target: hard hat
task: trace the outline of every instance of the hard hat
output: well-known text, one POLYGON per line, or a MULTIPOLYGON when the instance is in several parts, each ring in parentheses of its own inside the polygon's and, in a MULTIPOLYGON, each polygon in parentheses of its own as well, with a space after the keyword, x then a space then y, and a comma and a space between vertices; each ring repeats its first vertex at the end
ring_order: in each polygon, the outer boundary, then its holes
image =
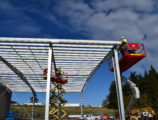
POLYGON ((126 37, 122 36, 121 39, 125 38, 126 37))
POLYGON ((122 42, 127 43, 127 40, 124 38, 122 38, 122 42))
POLYGON ((59 67, 55 69, 60 70, 62 69, 59 67))
POLYGON ((59 67, 57 68, 56 69, 57 72, 61 72, 61 68, 59 67))

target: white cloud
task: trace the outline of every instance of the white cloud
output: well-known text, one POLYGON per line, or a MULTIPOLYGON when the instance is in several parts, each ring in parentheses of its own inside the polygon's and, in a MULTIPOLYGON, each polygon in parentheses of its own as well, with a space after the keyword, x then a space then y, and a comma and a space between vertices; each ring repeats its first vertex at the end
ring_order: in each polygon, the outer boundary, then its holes
POLYGON ((80 1, 76 2, 77 1, 73 1, 69 0, 71 1, 63 1, 59 2, 57 6, 52 9, 57 12, 58 16, 59 15, 69 23, 72 28, 74 28, 79 31, 82 31, 86 32, 88 30, 83 28, 87 28, 86 25, 87 21, 88 23, 89 18, 93 12, 91 8, 88 8, 90 7, 86 4, 80 1))
POLYGON ((158 23, 157 25, 158 17, 157 12, 158 12, 156 8, 158 8, 156 0, 92 0, 88 3, 84 2, 84 0, 69 0, 55 1, 55 5, 51 0, 47 0, 44 2, 33 0, 34 4, 30 4, 23 7, 18 5, 18 8, 9 2, 2 0, 4 1, 0 1, 0 11, 8 11, 7 14, 9 14, 11 21, 2 21, 6 24, 10 25, 15 28, 19 32, 23 30, 26 32, 31 33, 40 32, 40 27, 36 25, 36 23, 29 16, 25 15, 22 11, 27 11, 37 13, 42 16, 46 19, 58 25, 62 29, 67 28, 68 31, 77 32, 89 37, 89 39, 113 40, 119 40, 121 36, 126 36, 129 42, 144 42, 148 53, 147 59, 145 59, 140 63, 144 63, 150 66, 150 64, 155 63, 155 66, 158 67, 158 63, 155 62, 158 60, 157 54, 158 48, 157 49, 158 41, 157 43, 158 35, 158 23), (18 21, 13 19, 19 16, 18 21), (25 24, 21 23, 17 23, 21 21, 25 22, 25 24), (38 6, 42 6, 41 8, 38 6))
POLYGON ((151 12, 153 9, 154 1, 152 0, 124 0, 126 1, 122 0, 123 1, 124 1, 126 6, 131 8, 135 10, 146 12, 151 12))
MULTIPOLYGON (((155 12, 156 12, 154 4, 155 4, 155 0, 116 0, 99 0, 101 1, 96 0, 92 0, 90 4, 84 3, 84 1, 76 2, 69 0, 71 1, 65 1, 60 2, 56 8, 54 8, 59 15, 67 19, 70 25, 77 31, 84 31, 90 39, 104 39, 102 40, 111 39, 118 40, 122 35, 127 37, 130 43, 131 42, 144 42, 147 50, 148 55, 146 60, 145 58, 143 61, 144 65, 150 66, 154 61, 158 60, 157 53, 152 51, 158 51, 157 44, 158 46, 158 23, 157 25, 158 16, 155 12), (144 41, 144 35, 146 36, 144 41)), ((158 63, 156 63, 156 66, 158 66, 158 63)), ((140 66, 143 64, 139 65, 140 66)))
POLYGON ((111 9, 114 10, 116 10, 124 8, 128 8, 128 9, 140 11, 145 12, 149 12, 153 10, 154 1, 152 0, 99 0, 101 1, 96 0, 92 0, 91 5, 98 11, 107 11, 111 9))

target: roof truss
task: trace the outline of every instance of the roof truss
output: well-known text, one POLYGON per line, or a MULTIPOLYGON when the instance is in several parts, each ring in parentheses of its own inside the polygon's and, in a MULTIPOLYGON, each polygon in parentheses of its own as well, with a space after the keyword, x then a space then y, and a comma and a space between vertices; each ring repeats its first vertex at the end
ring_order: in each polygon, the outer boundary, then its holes
MULTIPOLYGON (((42 70, 48 67, 48 54, 49 44, 52 43, 53 47, 54 58, 56 63, 56 67, 61 67, 62 71, 68 74, 68 83, 64 87, 67 92, 81 92, 87 83, 89 79, 98 68, 105 60, 106 56, 114 45, 121 43, 117 41, 109 41, 87 40, 81 40, 59 39, 51 39, 29 38, 6 38, 2 37, 0 40, 0 56, 2 57, 12 65, 22 72, 24 76, 25 76, 29 83, 36 92, 46 92, 46 85, 47 81, 42 78, 42 70)), ((13 91, 20 92, 27 92, 32 91, 21 78, 17 75, 6 65, 0 60, 0 81, 9 88, 13 91)), ((55 73, 52 71, 53 75, 55 73)))

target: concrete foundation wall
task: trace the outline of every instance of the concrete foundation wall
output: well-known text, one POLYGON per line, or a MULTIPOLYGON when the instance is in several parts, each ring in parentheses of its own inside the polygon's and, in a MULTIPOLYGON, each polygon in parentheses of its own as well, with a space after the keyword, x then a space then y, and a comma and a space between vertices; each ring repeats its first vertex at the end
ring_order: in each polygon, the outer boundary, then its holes
POLYGON ((12 92, 5 87, 5 86, 0 83, 0 120, 4 120, 6 116, 6 111, 8 111, 10 107, 11 97, 12 92))

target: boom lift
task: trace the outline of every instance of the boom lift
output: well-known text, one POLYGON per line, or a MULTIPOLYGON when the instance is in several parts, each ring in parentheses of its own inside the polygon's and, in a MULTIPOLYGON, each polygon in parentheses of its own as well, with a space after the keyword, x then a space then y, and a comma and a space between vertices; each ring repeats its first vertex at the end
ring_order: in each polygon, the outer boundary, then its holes
POLYGON ((123 76, 122 75, 122 80, 129 85, 132 92, 132 96, 128 105, 126 109, 126 114, 128 114, 132 108, 137 99, 141 98, 140 97, 140 92, 138 88, 135 83, 134 83, 128 79, 123 76))
MULTIPOLYGON (((144 44, 142 43, 128 43, 124 52, 124 54, 121 54, 120 50, 119 52, 118 50, 119 62, 120 72, 122 73, 126 71, 128 69, 134 65, 146 56, 146 52, 144 46, 144 44)), ((129 113, 132 108, 132 107, 135 103, 138 98, 140 98, 140 93, 138 87, 136 87, 136 84, 135 84, 131 81, 123 76, 122 75, 122 80, 130 86, 132 93, 133 94, 130 101, 128 106, 126 110, 126 116, 129 113)), ((109 65, 109 70, 113 72, 114 70, 112 62, 110 62, 109 65)))
MULTIPOLYGON (((125 71, 134 65, 146 56, 146 52, 144 46, 144 44, 142 43, 128 43, 125 50, 125 54, 123 56, 119 50, 119 59, 120 71, 121 73, 125 71)), ((112 71, 114 71, 113 67, 112 62, 109 63, 110 71, 114 72, 112 71)))

